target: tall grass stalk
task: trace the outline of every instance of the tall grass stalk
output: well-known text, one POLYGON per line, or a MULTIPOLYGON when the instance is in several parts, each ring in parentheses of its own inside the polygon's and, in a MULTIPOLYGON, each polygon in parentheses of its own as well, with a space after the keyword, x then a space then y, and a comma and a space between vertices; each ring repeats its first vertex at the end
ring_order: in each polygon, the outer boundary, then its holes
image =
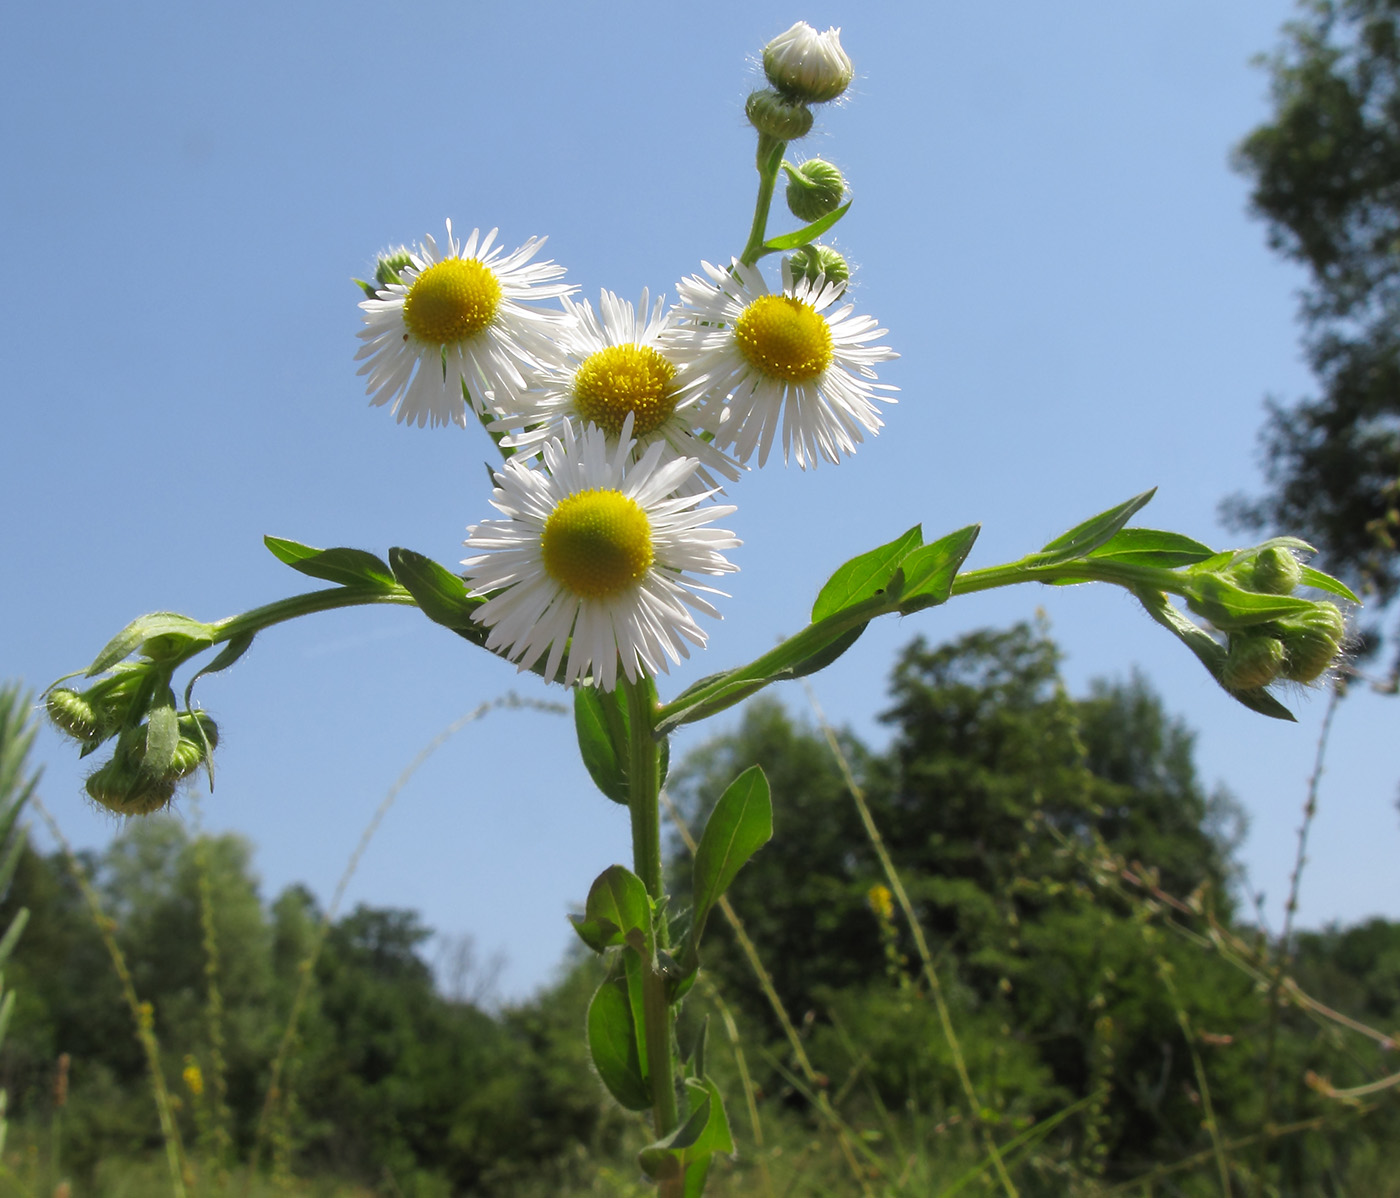
POLYGON ((459 731, 497 709, 529 709, 557 715, 571 715, 572 709, 560 703, 521 698, 512 691, 485 702, 449 724, 422 748, 398 776, 374 811, 349 859, 323 915, 307 955, 298 965, 299 981, 271 1069, 268 1086, 256 1125, 243 1192, 246 1198, 256 1175, 262 1150, 268 1138, 277 1104, 287 1099, 282 1090, 282 1080, 292 1053, 301 1013, 309 996, 316 964, 345 893, 358 865, 382 822, 407 784, 422 766, 459 731))
POLYGON ((212 1158, 217 1177, 221 1183, 226 1180, 233 1144, 230 1129, 231 1116, 227 1100, 227 1074, 224 1053, 224 1007, 220 982, 221 967, 214 907, 209 843, 200 826, 200 808, 195 801, 190 809, 196 833, 193 846, 193 858, 197 875, 206 987, 205 1013, 209 1046, 209 1069, 201 1081, 209 1097, 210 1116, 206 1141, 199 1147, 212 1158))
MULTIPOLYGON (((1277 959, 1269 987, 1265 1058, 1264 1103, 1260 1126, 1261 1131, 1267 1130, 1273 1117, 1277 1084, 1277 1045, 1280 1017, 1281 988, 1291 961, 1293 929, 1310 831, 1316 816, 1318 792, 1334 717, 1346 690, 1346 676, 1339 676, 1333 683, 1317 743, 1313 770, 1308 783, 1302 823, 1299 828, 1296 853, 1285 910, 1283 927, 1276 951, 1277 959)), ((1263 1198, 1269 1139, 1261 1138, 1256 1152, 1254 1198, 1263 1198)))
POLYGON ((178 1127, 161 1065, 159 1046, 154 1027, 154 1013, 150 1003, 139 1000, 123 953, 115 938, 116 922, 104 912, 100 899, 59 826, 37 795, 32 795, 31 803, 62 852, 67 867, 81 893, 118 976, 124 998, 133 1017, 137 1036, 146 1057, 153 1099, 156 1105, 172 1192, 175 1198, 185 1198, 187 1169, 178 1127))
POLYGON ((889 886, 909 925, 944 1037, 949 1049, 971 1119, 983 1144, 992 1168, 1007 1198, 1017 1198, 1017 1191, 1006 1169, 992 1132, 981 1116, 982 1107, 971 1080, 936 968, 919 920, 900 877, 887 850, 847 758, 809 683, 804 681, 804 688, 823 735, 832 751, 868 838, 877 856, 889 886))

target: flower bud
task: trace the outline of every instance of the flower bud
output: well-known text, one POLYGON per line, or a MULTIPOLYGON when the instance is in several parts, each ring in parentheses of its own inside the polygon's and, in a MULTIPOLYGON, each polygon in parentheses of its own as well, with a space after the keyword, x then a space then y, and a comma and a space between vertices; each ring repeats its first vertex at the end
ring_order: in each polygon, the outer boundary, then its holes
POLYGON ((49 692, 45 701, 46 711, 50 719, 59 729, 78 740, 86 742, 102 739, 103 723, 101 716, 86 695, 66 688, 57 688, 49 692))
POLYGON ((152 779, 144 774, 137 758, 119 753, 87 778, 86 791, 93 800, 108 810, 123 816, 149 814, 167 807, 174 795, 175 783, 174 779, 152 779))
POLYGON ((845 92, 854 75, 853 64, 840 45, 839 29, 831 28, 820 34, 804 21, 798 21, 790 29, 771 40, 764 49, 762 58, 765 74, 773 87, 796 100, 808 103, 828 102, 845 92))
POLYGON ((380 290, 392 283, 402 283, 400 272, 412 263, 412 258, 406 248, 401 248, 379 256, 375 273, 375 280, 380 290))
POLYGON ((1278 546, 1269 546, 1259 551, 1252 564, 1252 571, 1247 579, 1242 577, 1241 582, 1257 592, 1280 595, 1292 594, 1301 581, 1302 569, 1296 557, 1288 550, 1278 546))
POLYGON ((800 102, 788 99, 774 90, 759 90, 750 94, 746 103, 746 114, 751 124, 761 133, 783 142, 799 139, 810 131, 813 121, 812 112, 800 102))
POLYGON ((1221 683, 1231 690, 1250 690, 1266 686, 1276 680, 1285 665, 1286 654, 1283 642, 1269 634, 1244 633, 1230 636, 1227 654, 1221 673, 1221 683))
POLYGON ((798 168, 786 167, 789 179, 786 191, 786 197, 790 212, 805 222, 815 221, 839 208, 845 196, 845 181, 840 170, 835 165, 815 157, 803 163, 798 168))
POLYGON ((828 283, 833 283, 843 286, 849 280, 850 270, 846 261, 836 250, 820 245, 806 245, 793 252, 787 262, 794 282, 804 280, 814 283, 823 276, 828 283))
POLYGON ((1315 604, 1310 611, 1276 622, 1286 651, 1286 659, 1282 672, 1284 678, 1302 683, 1310 683, 1316 680, 1330 667, 1341 652, 1346 632, 1345 618, 1337 606, 1326 600, 1315 604))

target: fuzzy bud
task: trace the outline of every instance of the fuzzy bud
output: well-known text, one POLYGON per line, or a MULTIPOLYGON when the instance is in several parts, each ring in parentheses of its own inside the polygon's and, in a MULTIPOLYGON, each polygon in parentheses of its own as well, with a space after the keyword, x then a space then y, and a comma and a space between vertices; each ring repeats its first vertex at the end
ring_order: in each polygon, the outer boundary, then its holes
POLYGON ((151 814, 168 806, 174 795, 175 779, 151 779, 142 772, 139 759, 119 753, 88 777, 86 784, 87 793, 94 801, 113 813, 126 816, 151 814))
POLYGON ((798 168, 786 167, 789 179, 786 191, 786 198, 790 211, 802 221, 811 222, 828 215, 842 205, 846 187, 844 177, 836 166, 818 157, 802 163, 798 168))
POLYGON ((1302 569, 1296 557, 1288 550, 1278 546, 1270 546, 1261 550, 1254 559, 1247 585, 1257 592, 1279 595, 1290 595, 1301 582, 1302 569))
POLYGON ((765 45, 762 57, 765 74, 773 87, 796 100, 808 103, 828 102, 840 96, 851 83, 854 73, 853 64, 840 45, 839 29, 833 27, 821 34, 803 20, 798 22, 765 45))
POLYGON ((849 280, 850 270, 846 261, 836 250, 820 245, 808 245, 795 250, 788 260, 793 281, 804 280, 814 283, 823 276, 827 282, 843 286, 849 280))
POLYGON ((1277 623, 1286 652, 1286 659, 1282 672, 1284 678, 1302 683, 1310 683, 1317 680, 1333 663, 1341 652, 1346 632, 1345 618, 1339 608, 1331 602, 1320 601, 1309 611, 1277 623))
POLYGON ((86 695, 64 688, 57 688, 49 692, 45 701, 46 711, 50 719, 59 729, 78 740, 86 742, 102 739, 103 723, 101 716, 86 695))
POLYGON ((1274 636, 1263 634, 1235 634, 1230 637, 1226 659, 1221 674, 1221 683, 1231 690, 1251 690, 1266 686, 1277 679, 1285 664, 1286 654, 1283 642, 1274 636))
POLYGON ((809 109, 799 101, 791 100, 772 90, 759 90, 750 94, 746 103, 746 114, 749 121, 760 133, 784 142, 799 139, 810 131, 813 121, 813 116, 809 109))

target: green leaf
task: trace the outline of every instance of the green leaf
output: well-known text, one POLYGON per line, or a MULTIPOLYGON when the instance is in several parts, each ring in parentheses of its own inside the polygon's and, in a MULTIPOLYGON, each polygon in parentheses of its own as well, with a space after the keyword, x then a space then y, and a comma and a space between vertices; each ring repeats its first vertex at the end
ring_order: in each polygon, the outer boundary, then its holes
POLYGON ((776 252, 794 249, 810 243, 833 227, 848 211, 853 201, 848 201, 845 205, 809 224, 802 229, 767 240, 763 244, 764 252, 776 252))
POLYGON ((901 564, 905 579, 899 607, 901 613, 908 614, 947 602, 955 577, 980 533, 980 525, 970 525, 910 553, 901 564))
POLYGON ((729 785, 711 813, 696 849, 693 864, 693 921, 689 936, 687 958, 693 958, 698 950, 705 923, 711 909, 730 884, 743 864, 761 847, 771 839, 773 830, 771 800, 768 782, 761 767, 750 766, 729 785))
POLYGON ((586 1026, 590 1054, 599 1076, 616 1101, 626 1109, 636 1111, 648 1110, 652 1104, 651 1092, 640 1062, 637 1031, 625 979, 616 978, 605 981, 595 994, 588 1008, 586 1026))
POLYGON ((820 591, 812 609, 811 622, 815 623, 839 612, 851 605, 880 593, 888 588, 896 571, 905 557, 922 545, 921 527, 917 525, 894 540, 848 561, 835 571, 820 591))
POLYGON ((157 612, 139 617, 130 623, 107 644, 86 671, 88 677, 101 673, 140 649, 148 639, 159 637, 185 637, 191 642, 212 643, 216 632, 210 626, 177 613, 157 612))
POLYGON ((184 705, 186 709, 190 708, 192 692, 196 682, 204 676, 219 672, 230 667, 244 655, 254 642, 256 631, 251 630, 231 637, 221 652, 191 677, 184 693, 184 705))
POLYGON ((1124 526, 1129 518, 1149 502, 1156 493, 1154 487, 1078 525, 1045 545, 1041 551, 1027 559, 1027 565, 1048 566, 1070 561, 1087 555, 1100 546, 1110 541, 1124 526))
POLYGON ((689 1079, 685 1083, 690 1109, 688 1116, 675 1131, 665 1138, 641 1150, 637 1158, 644 1172, 656 1182, 681 1177, 692 1164, 707 1160, 716 1153, 733 1153, 734 1143, 721 1097, 714 1081, 689 1079))
POLYGON ((1195 578, 1193 593, 1186 597, 1187 607, 1224 631, 1231 631, 1310 611, 1315 607, 1313 601, 1293 596, 1268 594, 1245 590, 1216 575, 1206 574, 1195 578))
POLYGON ((167 685, 162 693, 148 710, 145 753, 142 762, 142 769, 148 776, 159 779, 164 777, 172 763, 179 738, 178 719, 173 691, 167 685))
POLYGON ((15 912, 7 929, 0 941, 0 968, 7 961, 12 952, 30 917, 28 908, 21 907, 15 912))
POLYGON ((576 733, 582 759, 594 783, 607 798, 625 806, 629 801, 626 742, 620 749, 612 730, 616 724, 609 721, 626 721, 625 704, 618 704, 616 693, 606 694, 590 686, 580 685, 574 688, 574 709, 576 733))
POLYGON ((1226 649, 1206 631, 1180 612, 1162 592, 1135 590, 1134 594, 1153 619, 1174 634, 1194 653, 1225 692, 1250 709, 1269 717, 1294 722, 1296 717, 1264 688, 1237 690, 1225 687, 1221 679, 1226 656, 1226 649))
POLYGON ((639 878, 621 865, 615 865, 604 871, 595 881, 588 894, 582 919, 571 917, 576 930, 585 943, 597 952, 625 944, 634 949, 649 962, 652 955, 652 918, 651 903, 644 884, 639 878))
POLYGON ((394 589, 395 577, 389 566, 374 554, 362 550, 342 547, 319 550, 288 539, 265 536, 264 541, 269 550, 280 560, 303 574, 342 585, 363 585, 382 590, 394 589))
MULTIPOLYGON (((485 600, 468 597, 465 581, 428 557, 404 548, 390 548, 389 558, 394 575, 429 619, 451 629, 476 644, 484 646, 488 631, 472 618, 474 612, 485 600)), ((534 672, 539 672, 543 665, 537 665, 534 672)))
POLYGON ((1300 585, 1324 591, 1338 596, 1359 605, 1362 601, 1341 581, 1323 572, 1303 565, 1300 585))
POLYGON ((1108 541, 1097 548, 1089 556, 1096 558, 1108 558, 1128 564, 1167 569, 1172 569, 1195 564, 1215 556, 1215 551, 1203 544, 1181 534, 1144 528, 1123 528, 1108 541))
POLYGON ((786 679, 795 679, 818 672, 834 662, 858 640, 868 625, 862 623, 837 636, 821 648, 782 672, 779 677, 786 679))
POLYGON ((770 676, 757 679, 739 679, 693 704, 678 709, 657 723, 656 730, 658 734, 667 734, 679 726, 704 719, 739 702, 764 688, 773 680, 770 676))

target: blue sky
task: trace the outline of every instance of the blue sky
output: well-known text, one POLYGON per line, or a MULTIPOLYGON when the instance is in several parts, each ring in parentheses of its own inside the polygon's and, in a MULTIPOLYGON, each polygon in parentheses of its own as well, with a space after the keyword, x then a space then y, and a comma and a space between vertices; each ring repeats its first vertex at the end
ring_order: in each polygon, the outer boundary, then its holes
MULTIPOLYGON (((480 434, 403 428, 367 403, 354 370, 357 289, 379 249, 443 229, 499 226, 508 246, 538 233, 584 294, 674 291, 675 279, 741 248, 753 204, 752 135, 742 115, 762 43, 798 18, 842 28, 857 84, 790 156, 825 155, 845 170, 856 201, 835 240, 857 267, 854 297, 903 356, 882 374, 902 389, 883 434, 838 468, 755 472, 731 489, 739 566, 708 649, 660 687, 670 695, 701 674, 748 660, 803 624, 815 590, 838 563, 922 520, 929 536, 982 520, 973 566, 1015 558, 1084 517, 1155 484, 1161 488, 1143 521, 1229 546, 1215 509, 1226 493, 1258 488, 1255 442, 1264 397, 1306 393, 1293 310, 1302 275, 1269 253, 1228 152, 1267 112, 1267 77, 1248 60, 1275 45, 1288 3, 886 4, 882 5, 347 3, 27 5, 7 18, 8 70, 0 81, 0 212, 10 239, 11 278, 1 299, 8 402, 0 465, 5 508, 0 673, 38 686, 85 663, 131 617, 162 608, 211 620, 305 588, 261 546, 264 532, 322 545, 405 546, 455 564, 466 526, 490 514, 480 434)), ((404 609, 328 615, 269 633, 236 669, 200 684, 222 733, 217 793, 198 802, 204 825, 248 835, 267 894, 299 880, 327 899, 366 821, 403 766, 452 719, 503 693, 563 698, 404 609)), ((566 719, 532 712, 495 712, 440 750, 403 793, 358 869, 348 900, 418 908, 433 927, 507 956, 502 992, 518 995, 548 977, 570 936, 564 917, 600 870, 629 852, 625 814, 589 788, 566 719)), ((899 645, 1048 613, 1072 689, 1140 667, 1198 734, 1201 772, 1233 790, 1252 816, 1244 860, 1277 919, 1324 701, 1299 695, 1300 725, 1267 722, 1226 699, 1187 653, 1117 592, 1085 587, 976 596, 876 629, 815 685, 829 716, 879 743, 885 679, 899 645)), ((1394 703, 1357 693, 1339 714, 1301 899, 1304 923, 1397 915, 1394 703)), ((46 800, 77 845, 100 846, 118 829, 82 795, 83 765, 47 731, 39 742, 46 800)))

